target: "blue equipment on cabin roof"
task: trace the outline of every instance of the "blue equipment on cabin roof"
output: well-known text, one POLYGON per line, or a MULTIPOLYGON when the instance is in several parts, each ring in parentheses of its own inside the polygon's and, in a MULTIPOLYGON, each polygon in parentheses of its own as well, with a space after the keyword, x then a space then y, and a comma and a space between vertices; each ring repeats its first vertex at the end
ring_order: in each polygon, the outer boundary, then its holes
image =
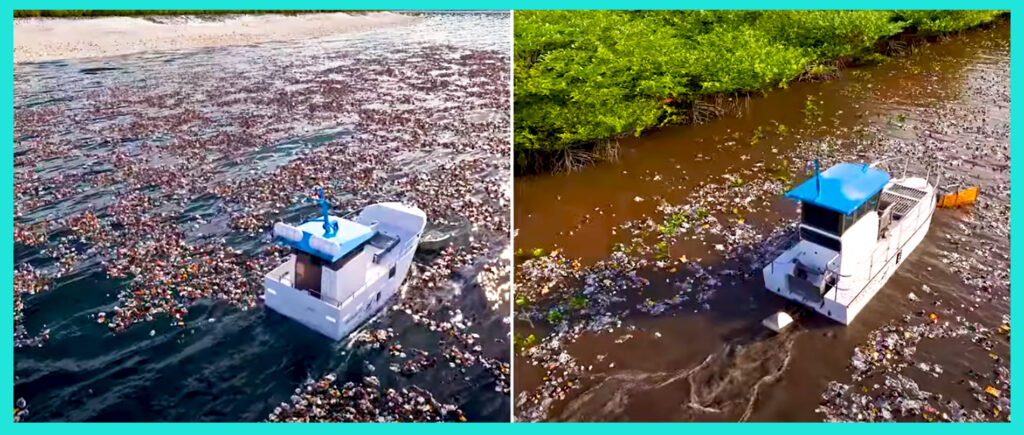
POLYGON ((319 205, 322 217, 308 220, 297 227, 281 224, 292 229, 285 232, 292 235, 278 237, 279 241, 298 250, 315 256, 332 263, 340 259, 372 238, 377 233, 374 229, 357 222, 329 215, 329 206, 324 197, 323 189, 319 189, 319 205))
POLYGON ((337 233, 338 227, 337 221, 332 223, 329 219, 329 206, 325 199, 323 188, 318 188, 319 200, 319 204, 323 220, 324 238, 332 238, 337 233))
POLYGON ((815 177, 807 180, 794 189, 786 193, 784 197, 811 204, 846 215, 851 214, 885 187, 890 179, 890 175, 884 171, 865 164, 849 163, 839 163, 822 172, 818 172, 818 163, 815 159, 815 177))

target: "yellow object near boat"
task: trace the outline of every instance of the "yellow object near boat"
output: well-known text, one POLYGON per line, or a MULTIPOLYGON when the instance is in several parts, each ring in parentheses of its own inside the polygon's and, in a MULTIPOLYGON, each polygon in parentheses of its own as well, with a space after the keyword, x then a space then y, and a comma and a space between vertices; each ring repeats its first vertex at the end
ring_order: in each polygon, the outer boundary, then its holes
POLYGON ((944 208, 953 208, 974 203, 977 198, 979 187, 976 186, 969 189, 962 190, 958 192, 942 197, 937 203, 937 207, 944 208))

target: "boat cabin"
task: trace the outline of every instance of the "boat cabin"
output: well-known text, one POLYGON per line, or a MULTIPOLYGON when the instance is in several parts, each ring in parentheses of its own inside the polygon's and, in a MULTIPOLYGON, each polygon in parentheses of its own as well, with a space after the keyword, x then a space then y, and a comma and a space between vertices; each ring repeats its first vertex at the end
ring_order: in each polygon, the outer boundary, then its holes
MULTIPOLYGON (((366 224, 335 216, 324 215, 324 217, 305 222, 297 227, 282 223, 274 224, 274 234, 282 243, 293 248, 293 255, 284 278, 292 278, 289 283, 294 288, 307 293, 331 305, 339 306, 362 288, 382 277, 385 271, 380 261, 399 244, 399 237, 379 229, 376 223, 366 224)), ((392 257, 387 273, 392 277, 397 271, 392 257)))
POLYGON ((878 211, 883 192, 890 180, 889 173, 865 164, 840 163, 820 172, 815 161, 815 175, 784 195, 801 203, 801 219, 796 254, 792 259, 794 266, 793 276, 801 283, 793 284, 794 288, 804 287, 803 281, 810 283, 813 288, 812 292, 817 298, 837 283, 839 277, 852 275, 861 260, 870 256, 879 237, 881 220, 878 211))
MULTIPOLYGON (((784 195, 801 203, 801 214, 800 235, 802 239, 836 252, 842 252, 842 240, 848 232, 858 227, 862 219, 870 214, 877 218, 882 192, 890 180, 889 173, 865 164, 840 163, 822 172, 816 171, 816 175, 784 195)), ((875 228, 876 238, 878 228, 876 224, 875 228)), ((860 232, 868 232, 866 227, 860 232)))

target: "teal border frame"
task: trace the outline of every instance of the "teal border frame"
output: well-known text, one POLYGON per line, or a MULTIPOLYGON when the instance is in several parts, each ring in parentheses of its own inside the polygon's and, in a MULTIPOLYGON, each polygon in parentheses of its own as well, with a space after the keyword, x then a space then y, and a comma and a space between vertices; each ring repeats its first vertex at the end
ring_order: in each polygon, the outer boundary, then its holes
MULTIPOLYGON (((15 1, 3 10, 12 21, 4 21, 3 44, 13 54, 13 9, 83 9, 87 7, 106 9, 352 9, 442 10, 475 9, 697 9, 709 6, 713 9, 993 9, 1011 10, 1011 17, 1018 12, 1012 1, 985 1, 965 2, 909 0, 900 2, 869 0, 832 4, 804 0, 792 1, 753 1, 749 0, 714 2, 652 0, 614 1, 543 1, 533 0, 501 1, 459 0, 437 1, 382 0, 372 2, 316 1, 301 0, 284 2, 268 0, 251 1, 223 0, 213 2, 192 0, 144 2, 112 1, 15 1)), ((238 423, 36 423, 29 425, 13 425, 13 419, 0 421, 3 433, 21 434, 29 431, 47 434, 73 430, 79 433, 96 433, 114 431, 146 431, 152 434, 173 433, 183 430, 211 433, 224 429, 266 434, 288 432, 335 434, 339 427, 326 424, 290 425, 274 425, 238 423)), ((671 423, 634 423, 622 425, 562 423, 533 425, 523 430, 563 433, 586 431, 609 434, 623 430, 682 432, 722 431, 737 434, 750 430, 784 430, 792 434, 813 433, 822 430, 821 423, 765 423, 694 423, 682 426, 671 423)), ((6 245, 0 253, 0 262, 8 267, 0 267, 0 284, 13 288, 13 153, 0 153, 0 165, 3 169, 0 208, 0 236, 6 245)), ((985 423, 964 427, 948 424, 920 426, 925 423, 879 423, 869 426, 870 432, 895 433, 906 430, 926 431, 931 435, 955 434, 964 430, 984 431, 985 435, 1007 434, 1020 424, 985 423)), ((1020 44, 1024 41, 1020 20, 1011 20, 1011 130, 1019 130, 1023 124, 1015 106, 1024 98, 1020 44)), ((0 308, 5 316, 0 357, 4 362, 0 379, 1 391, 13 392, 13 300, 0 297, 0 308)), ((13 137, 13 79, 2 85, 2 98, 9 103, 3 106, 3 128, 13 137)), ((1011 288, 1024 284, 1012 257, 1024 256, 1024 244, 1011 236, 1011 288)), ((473 423, 469 425, 417 426, 414 430, 430 433, 468 432, 482 429, 473 423)), ((1024 202, 1020 196, 1011 196, 1011 235, 1021 228, 1022 218, 1016 216, 1024 202)), ((1024 295, 1011 300, 1011 329, 1019 324, 1024 295)), ((1023 364, 1020 353, 1011 346, 1011 378, 1019 378, 1023 364)), ((863 430, 863 426, 841 424, 827 427, 830 434, 853 434, 863 430)), ((1011 159, 1024 150, 1022 136, 1011 134, 1011 159)), ((410 428, 396 425, 372 426, 374 432, 395 434, 410 428)), ((1024 168, 1011 166, 1011 186, 1024 183, 1024 168)), ((519 428, 508 425, 492 426, 487 429, 513 434, 519 428)), ((14 395, 9 393, 0 398, 6 409, 13 409, 14 395)), ((2 60, 5 69, 13 73, 13 55, 2 60)))

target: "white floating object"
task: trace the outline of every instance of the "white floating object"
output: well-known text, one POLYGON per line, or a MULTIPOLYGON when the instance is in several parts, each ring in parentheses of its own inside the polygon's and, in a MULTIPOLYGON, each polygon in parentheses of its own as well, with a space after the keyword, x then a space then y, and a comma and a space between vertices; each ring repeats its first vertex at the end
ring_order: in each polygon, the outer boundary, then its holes
POLYGON ((766 318, 762 321, 762 325, 775 332, 779 333, 788 326, 793 323, 792 317, 784 311, 780 311, 766 318))

